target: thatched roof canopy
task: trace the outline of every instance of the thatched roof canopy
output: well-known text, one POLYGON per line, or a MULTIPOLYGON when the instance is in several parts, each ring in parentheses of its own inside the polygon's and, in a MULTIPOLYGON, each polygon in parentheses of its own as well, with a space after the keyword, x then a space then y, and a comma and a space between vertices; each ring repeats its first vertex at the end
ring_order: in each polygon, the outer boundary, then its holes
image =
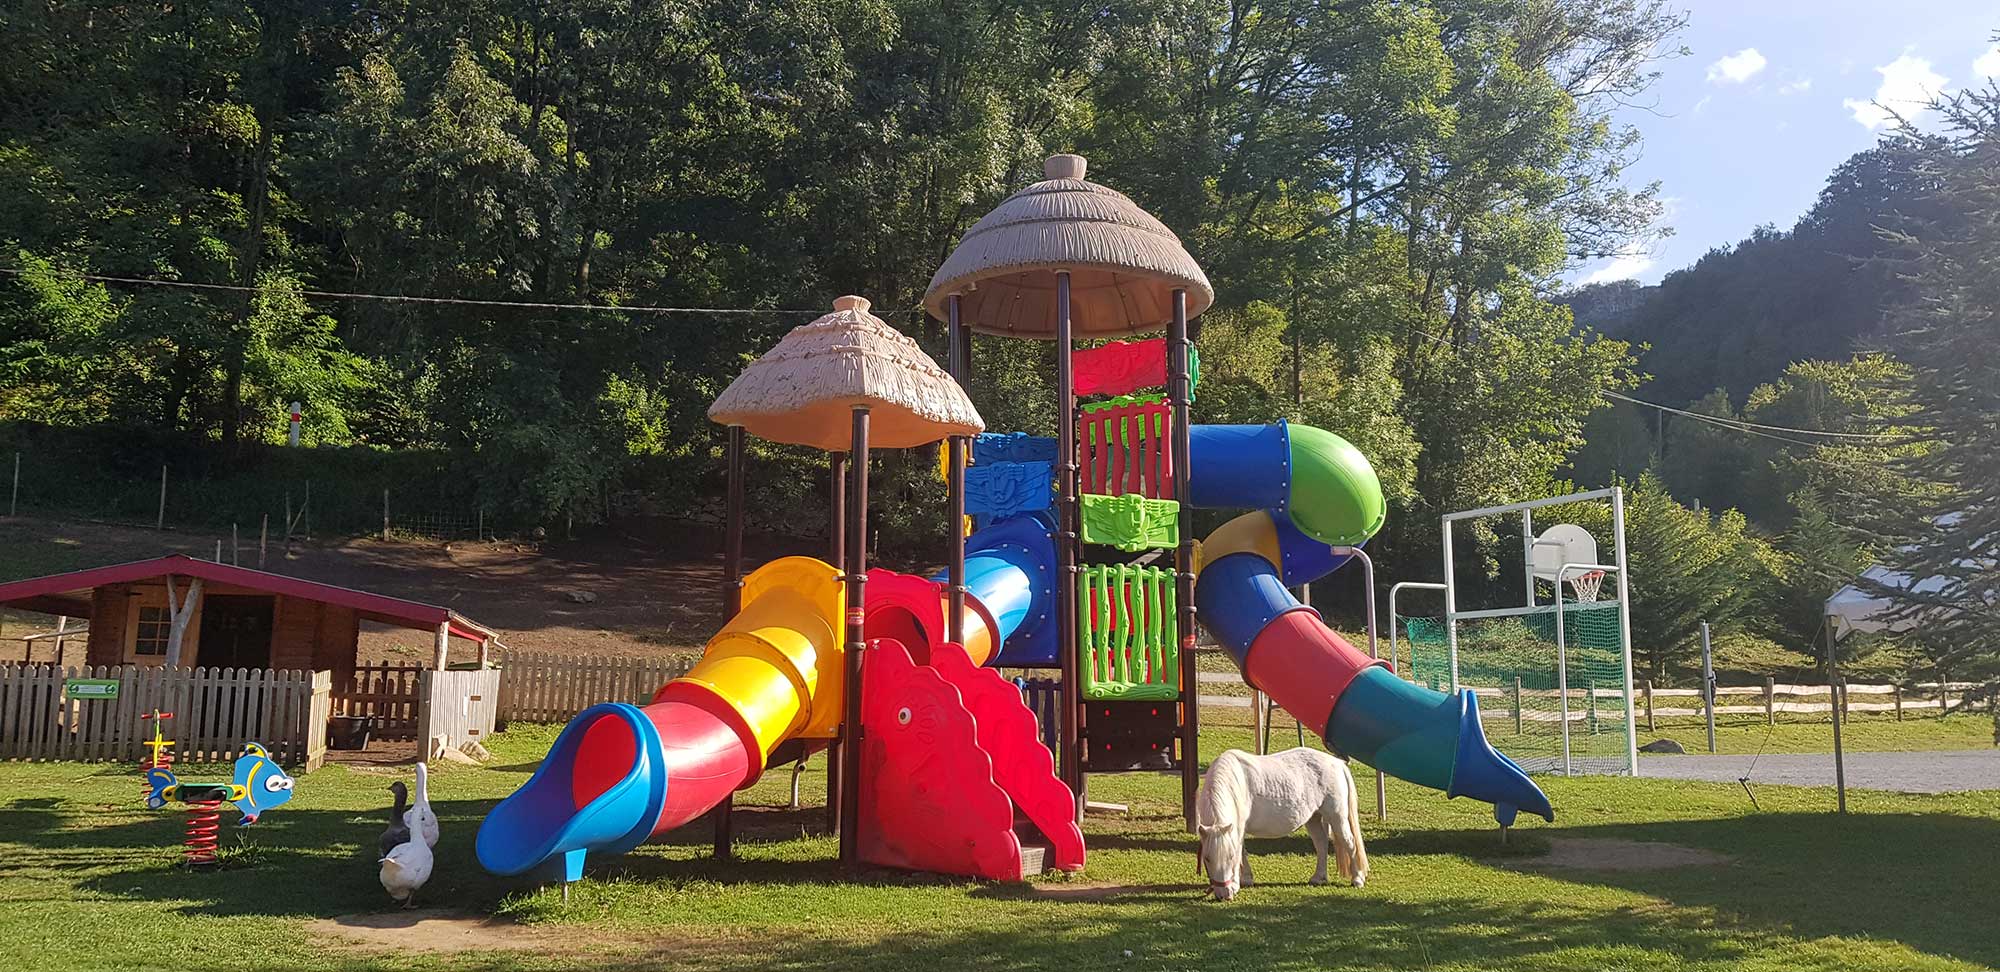
POLYGON ((1073 334, 1079 338, 1143 333, 1164 328, 1172 318, 1171 291, 1185 288, 1190 318, 1214 302, 1210 282, 1171 230, 1119 192, 1085 180, 1086 160, 1078 155, 1052 155, 1045 164, 1045 179, 1013 194, 973 226, 935 274, 923 301, 928 313, 945 320, 948 296, 961 294, 961 321, 979 333, 1043 339, 1054 338, 1056 271, 1067 270, 1071 273, 1073 334))
POLYGON ((776 346, 748 366, 719 396, 707 413, 717 423, 740 426, 760 438, 844 453, 850 446, 851 412, 858 405, 871 409, 870 447, 907 448, 935 442, 948 436, 976 434, 984 429, 983 421, 958 384, 911 339, 868 312, 869 300, 845 295, 834 302, 834 312, 790 331, 776 346))

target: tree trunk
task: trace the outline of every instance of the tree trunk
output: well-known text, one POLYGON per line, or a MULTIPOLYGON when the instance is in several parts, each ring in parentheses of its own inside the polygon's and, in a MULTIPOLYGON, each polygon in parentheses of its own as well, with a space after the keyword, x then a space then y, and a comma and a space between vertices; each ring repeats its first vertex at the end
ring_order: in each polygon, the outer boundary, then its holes
MULTIPOLYGON (((262 237, 268 197, 268 172, 273 143, 273 121, 260 113, 258 145, 246 195, 249 213, 242 263, 241 286, 256 287, 262 247, 262 237)), ((248 337, 255 305, 255 293, 246 293, 238 320, 228 343, 225 365, 225 398, 221 434, 225 447, 233 452, 239 440, 242 417, 242 381, 248 337)))
POLYGON ((175 577, 171 574, 166 577, 166 588, 170 619, 165 665, 169 668, 181 667, 184 635, 195 610, 200 601, 202 589, 202 579, 192 578, 184 596, 177 601, 175 590, 175 577))

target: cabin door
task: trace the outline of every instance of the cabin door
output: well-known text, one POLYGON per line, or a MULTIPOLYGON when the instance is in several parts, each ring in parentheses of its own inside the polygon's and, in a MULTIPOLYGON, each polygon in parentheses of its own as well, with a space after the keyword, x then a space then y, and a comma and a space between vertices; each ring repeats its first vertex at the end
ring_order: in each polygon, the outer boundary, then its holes
POLYGON ((209 595, 203 599, 198 658, 202 667, 266 668, 270 666, 274 598, 267 595, 209 595))

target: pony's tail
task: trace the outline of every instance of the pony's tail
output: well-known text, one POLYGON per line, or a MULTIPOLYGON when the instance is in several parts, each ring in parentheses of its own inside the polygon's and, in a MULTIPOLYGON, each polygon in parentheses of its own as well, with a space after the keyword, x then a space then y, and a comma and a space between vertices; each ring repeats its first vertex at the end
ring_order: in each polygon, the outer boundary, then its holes
POLYGON ((1348 778, 1350 799, 1346 800, 1341 826, 1345 829, 1347 841, 1351 844, 1351 852, 1345 856, 1345 862, 1351 866, 1351 872, 1342 875, 1356 887, 1364 885, 1369 869, 1369 865, 1360 826, 1359 794, 1350 774, 1348 778))

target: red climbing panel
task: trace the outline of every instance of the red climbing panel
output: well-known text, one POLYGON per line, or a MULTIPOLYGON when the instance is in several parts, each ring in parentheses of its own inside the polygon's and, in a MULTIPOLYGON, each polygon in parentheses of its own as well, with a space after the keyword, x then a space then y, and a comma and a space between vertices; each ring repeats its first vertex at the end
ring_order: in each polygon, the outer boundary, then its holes
POLYGON ((1142 389, 1163 386, 1167 383, 1167 356, 1164 338, 1109 343, 1100 347, 1074 352, 1072 359, 1075 389, 1078 395, 1121 395, 1142 389))
POLYGON ((867 643, 862 708, 863 735, 859 854, 867 864, 1005 880, 1021 878, 1022 847, 1013 829, 1014 805, 994 777, 993 761, 979 745, 976 723, 957 689, 932 667, 916 665, 900 643, 885 638, 867 643))
POLYGON ((1174 484, 1171 439, 1171 410, 1164 402, 1143 400, 1093 407, 1082 415, 1082 427, 1077 438, 1083 492, 1104 495, 1136 494, 1151 499, 1172 499, 1174 484))
POLYGON ((1035 714, 1024 704, 1021 690, 992 669, 975 667, 966 653, 955 644, 945 644, 932 651, 932 666, 958 689, 975 722, 979 746, 992 758, 995 780, 1023 814, 1049 839, 1049 865, 1060 870, 1078 870, 1084 866, 1085 850, 1082 832, 1074 820, 1075 805, 1072 791, 1056 777, 1052 752, 1041 742, 1035 714))

